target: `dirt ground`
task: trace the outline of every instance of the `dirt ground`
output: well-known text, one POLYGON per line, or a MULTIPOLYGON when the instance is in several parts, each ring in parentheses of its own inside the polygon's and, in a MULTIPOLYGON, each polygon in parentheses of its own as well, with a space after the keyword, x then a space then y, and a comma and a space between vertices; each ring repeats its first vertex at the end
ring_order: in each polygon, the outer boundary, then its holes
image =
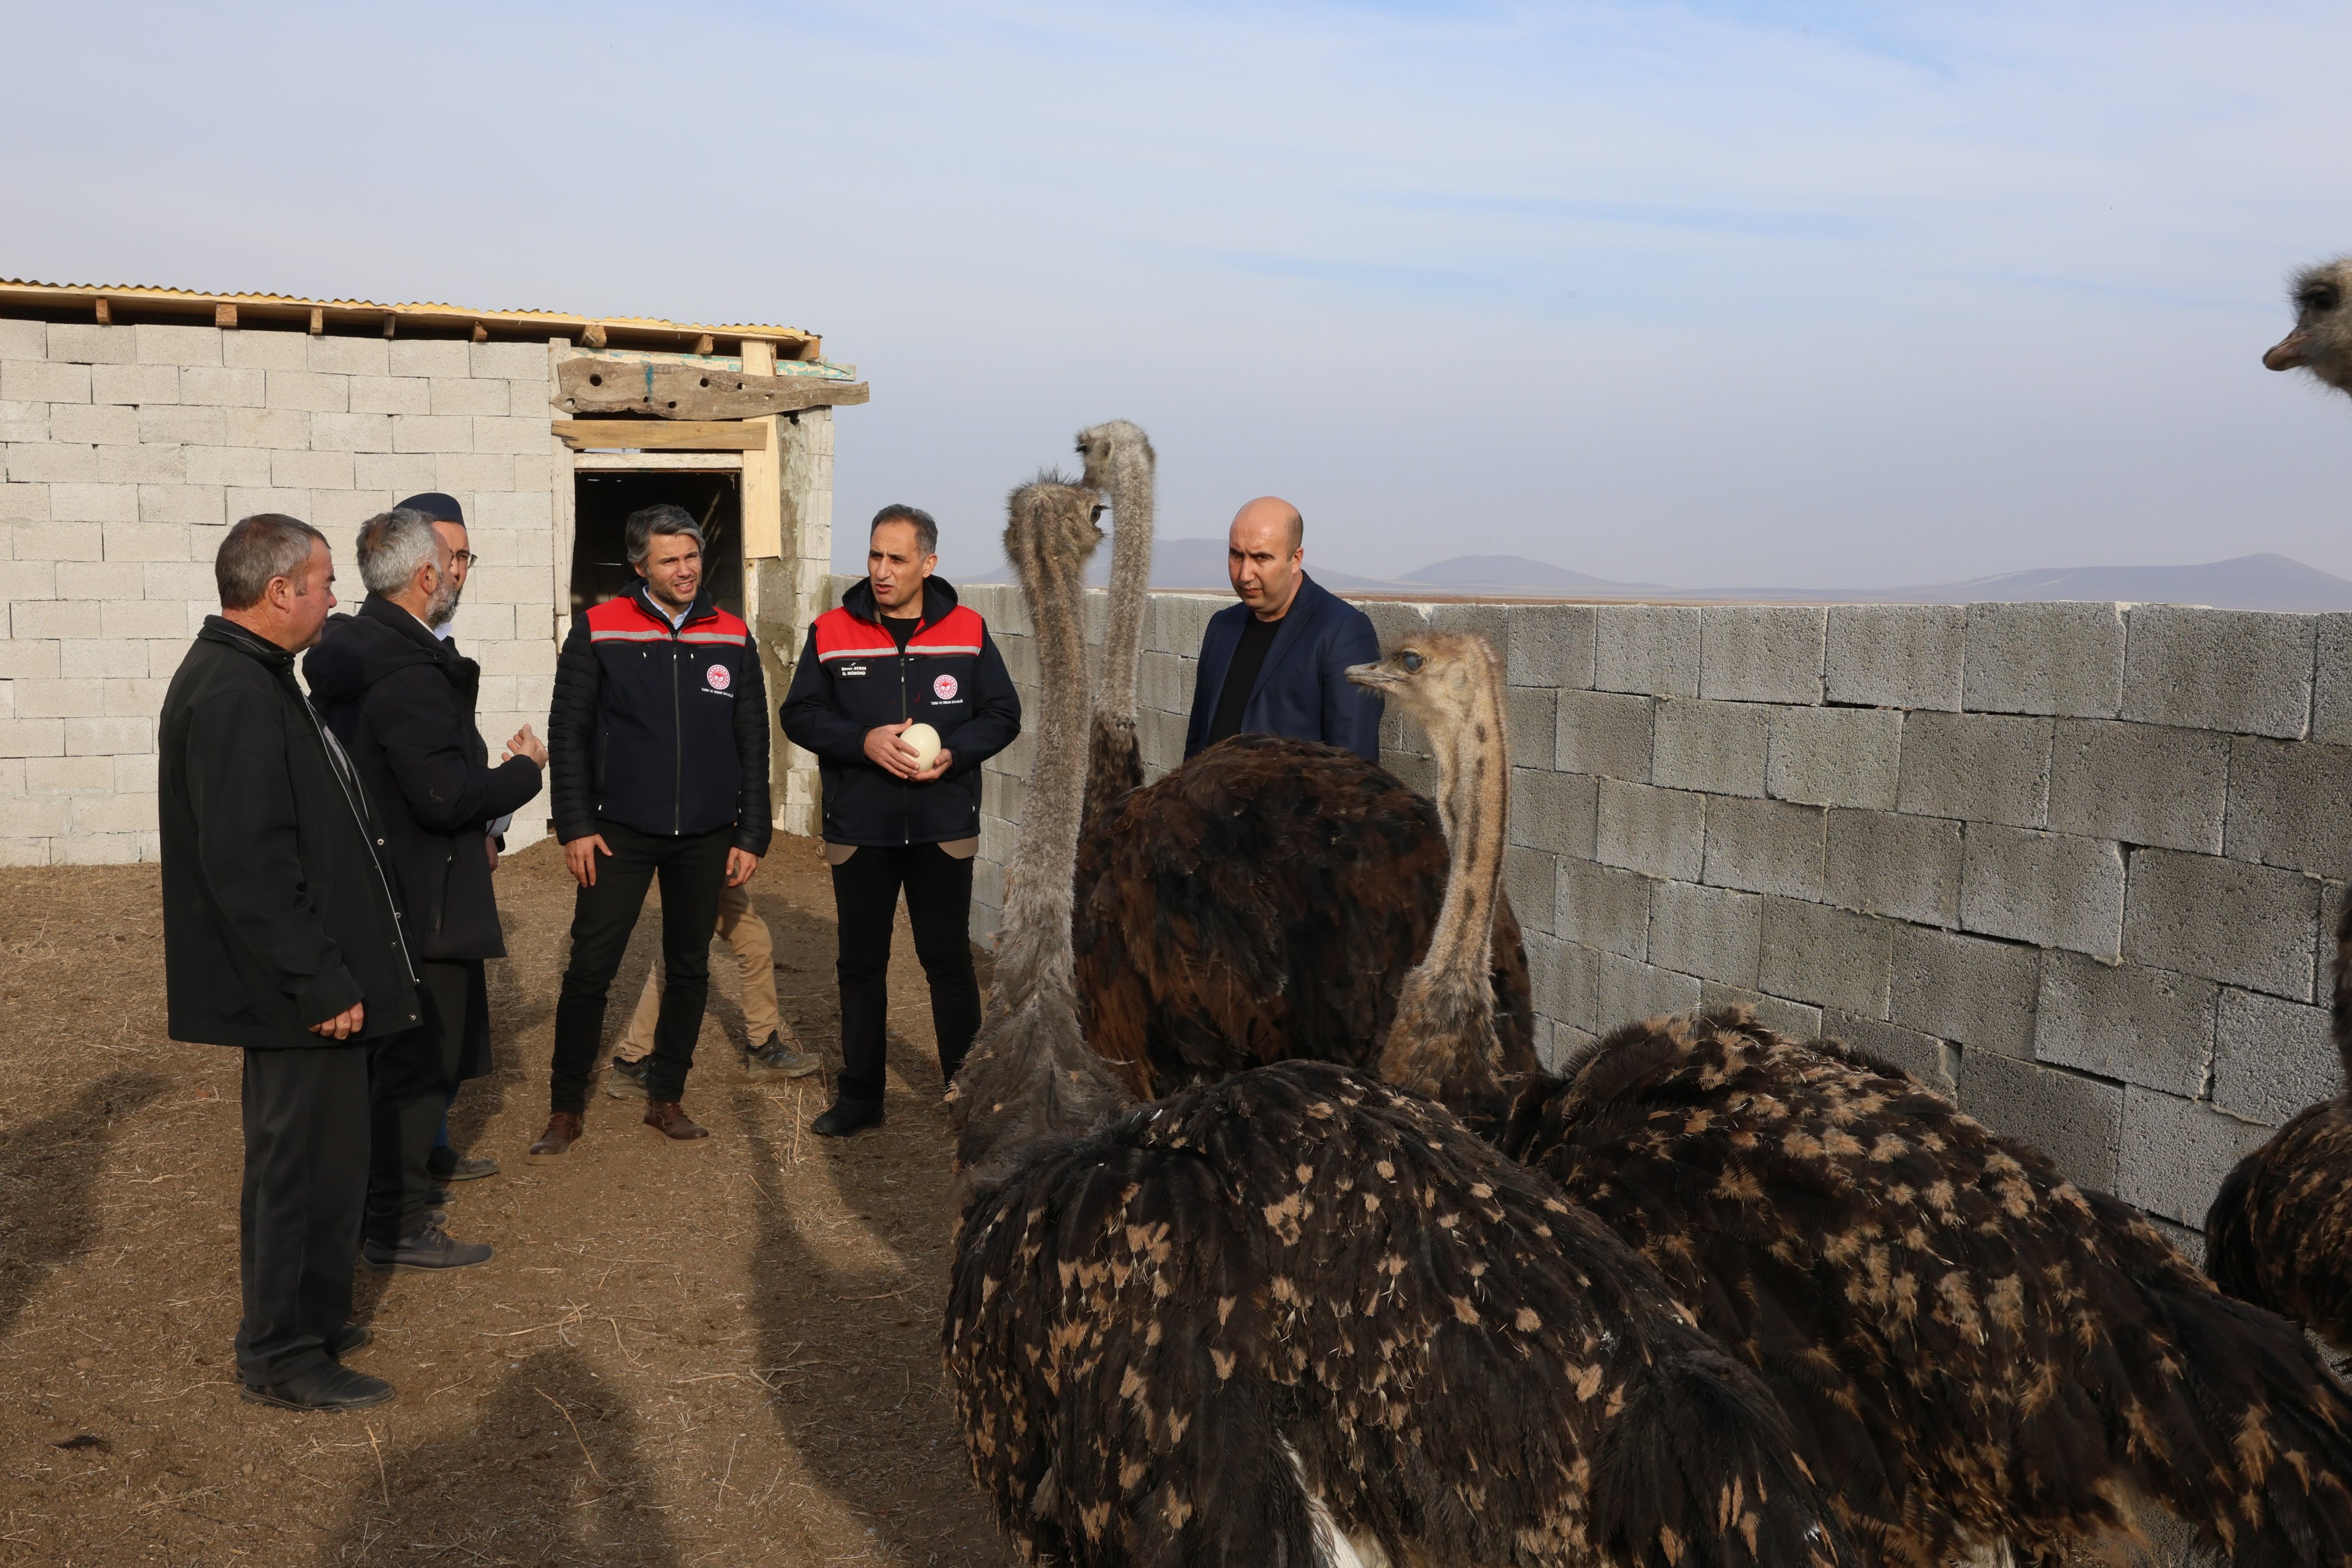
MULTIPOLYGON (((0 986, 11 1028, 0 1039, 0 1563, 997 1563, 1010 1560, 970 1479, 940 1376, 937 1328, 949 1254, 948 1150, 926 995, 903 923, 893 950, 891 1092, 884 1127, 845 1143, 808 1134, 837 1061, 830 884, 812 842, 781 837, 752 888, 775 936, 782 1008, 829 1075, 783 1085, 751 1082, 736 1064, 743 1032, 731 957, 715 949, 713 999, 685 1101, 712 1137, 674 1145, 638 1124, 641 1103, 596 1096, 584 1139, 560 1165, 528 1166, 521 1156, 545 1119, 545 1073, 572 890, 551 842, 509 858, 498 875, 510 956, 489 967, 497 1071, 467 1087, 452 1116, 458 1145, 502 1162, 504 1174, 454 1189, 450 1230, 497 1246, 491 1262, 448 1275, 360 1273, 358 1316, 377 1336, 351 1363, 397 1385, 395 1404, 342 1416, 275 1412, 237 1399, 231 1344, 237 1317, 238 1054, 166 1040, 157 875, 152 866, 0 871, 0 986)), ((646 920, 617 983, 607 1035, 618 1032, 656 947, 646 920)))

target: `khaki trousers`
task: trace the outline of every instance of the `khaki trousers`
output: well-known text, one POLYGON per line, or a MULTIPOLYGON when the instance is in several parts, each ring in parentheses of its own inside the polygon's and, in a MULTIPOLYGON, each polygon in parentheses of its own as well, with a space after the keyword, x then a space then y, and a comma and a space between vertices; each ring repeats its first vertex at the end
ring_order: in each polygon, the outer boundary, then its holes
MULTIPOLYGON (((769 929, 751 906, 748 885, 720 890, 715 935, 728 944, 737 959, 741 977, 742 1006, 751 1046, 757 1049, 772 1033, 784 1033, 775 985, 772 944, 769 929)), ((666 968, 657 955, 628 1027, 614 1051, 617 1059, 638 1061, 651 1053, 663 989, 666 968)))

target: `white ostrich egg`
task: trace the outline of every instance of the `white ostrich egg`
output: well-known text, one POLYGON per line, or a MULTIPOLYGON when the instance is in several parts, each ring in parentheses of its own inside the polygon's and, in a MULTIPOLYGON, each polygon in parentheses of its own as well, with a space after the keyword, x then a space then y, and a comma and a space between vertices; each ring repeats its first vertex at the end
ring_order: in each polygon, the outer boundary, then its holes
POLYGON ((928 724, 917 723, 901 732, 898 738, 902 746, 915 752, 919 771, 929 769, 941 748, 940 737, 935 728, 928 724))

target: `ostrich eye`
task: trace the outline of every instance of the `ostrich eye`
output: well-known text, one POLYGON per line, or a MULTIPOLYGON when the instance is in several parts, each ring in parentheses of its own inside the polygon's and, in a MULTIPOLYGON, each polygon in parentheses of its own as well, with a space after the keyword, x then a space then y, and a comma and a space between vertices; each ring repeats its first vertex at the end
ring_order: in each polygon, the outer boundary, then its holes
POLYGON ((1420 672, 1423 664, 1423 657, 1415 652, 1406 651, 1400 655, 1400 662, 1406 672, 1416 674, 1420 672))
POLYGON ((1098 523, 1106 509, 1103 506, 1097 505, 1091 509, 1090 520, 1098 523))

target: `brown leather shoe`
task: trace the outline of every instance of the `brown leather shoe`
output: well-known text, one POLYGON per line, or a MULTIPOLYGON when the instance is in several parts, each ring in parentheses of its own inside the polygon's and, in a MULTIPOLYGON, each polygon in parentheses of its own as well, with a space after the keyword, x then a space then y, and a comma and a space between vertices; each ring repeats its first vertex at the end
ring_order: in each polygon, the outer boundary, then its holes
POLYGON ((709 1136, 709 1130, 693 1122, 684 1112, 680 1102, 649 1102, 643 1119, 645 1124, 677 1140, 692 1140, 709 1136))
POLYGON ((527 1152, 528 1160, 537 1163, 561 1156, 583 1135, 583 1116, 575 1113, 555 1112, 551 1115, 545 1130, 527 1152))

